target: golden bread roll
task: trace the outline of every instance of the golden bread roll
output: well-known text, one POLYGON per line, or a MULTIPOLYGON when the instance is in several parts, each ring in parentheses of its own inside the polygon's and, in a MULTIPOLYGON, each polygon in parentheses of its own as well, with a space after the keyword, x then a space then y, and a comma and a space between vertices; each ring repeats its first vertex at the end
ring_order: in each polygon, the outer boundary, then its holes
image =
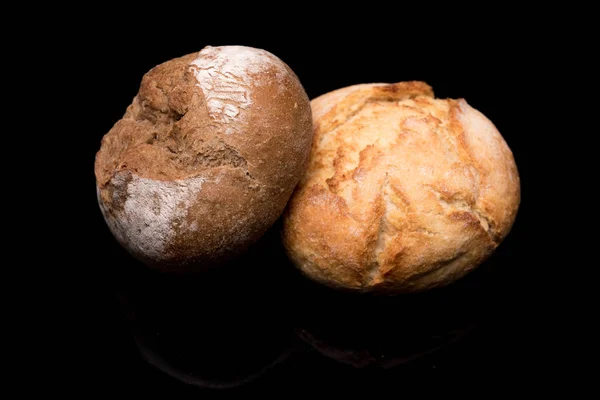
POLYGON ((509 233, 516 216, 520 200, 519 176, 511 150, 492 122, 462 99, 436 99, 430 86, 422 82, 401 82, 394 84, 365 84, 348 87, 322 95, 311 102, 314 125, 314 139, 308 168, 292 196, 284 218, 283 240, 289 256, 296 266, 312 279, 332 287, 351 290, 396 293, 420 291, 448 284, 463 276, 486 259, 509 233))

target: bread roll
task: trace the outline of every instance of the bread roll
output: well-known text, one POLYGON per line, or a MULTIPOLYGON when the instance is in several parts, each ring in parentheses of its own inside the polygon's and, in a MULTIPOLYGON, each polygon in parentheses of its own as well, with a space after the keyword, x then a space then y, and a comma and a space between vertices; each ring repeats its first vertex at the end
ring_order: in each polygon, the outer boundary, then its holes
POLYGON ((315 134, 308 168, 290 201, 284 222, 283 240, 290 258, 300 270, 313 279, 329 286, 351 290, 395 293, 420 291, 445 285, 463 276, 490 255, 510 231, 520 203, 520 186, 518 173, 511 151, 494 125, 464 100, 435 99, 431 87, 422 82, 403 82, 395 84, 363 84, 340 89, 314 99, 312 105, 315 134))
POLYGON ((144 75, 138 93, 124 115, 104 137, 95 164, 99 204, 108 225, 119 243, 139 259, 156 269, 185 271, 221 263, 245 250, 263 234, 281 214, 307 163, 312 137, 310 102, 296 75, 284 62, 265 50, 239 46, 209 47, 199 52, 171 60, 157 66, 144 75))

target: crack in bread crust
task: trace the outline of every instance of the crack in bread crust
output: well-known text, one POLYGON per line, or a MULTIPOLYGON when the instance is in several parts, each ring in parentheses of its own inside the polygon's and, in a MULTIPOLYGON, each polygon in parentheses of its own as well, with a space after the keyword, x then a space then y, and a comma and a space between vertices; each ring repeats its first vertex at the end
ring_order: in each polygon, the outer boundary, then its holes
POLYGON ((325 118, 328 121, 321 127, 324 136, 325 135, 344 124, 351 118, 357 114, 369 103, 380 101, 387 101, 391 102, 419 96, 434 96, 431 87, 421 82, 403 82, 395 85, 389 85, 371 86, 362 90, 358 90, 345 98, 342 106, 337 106, 327 114, 325 118))
POLYGON ((365 286, 369 286, 381 279, 381 265, 379 261, 379 256, 385 249, 387 237, 387 225, 388 203, 386 193, 388 189, 389 183, 388 173, 386 172, 385 178, 380 190, 379 202, 382 209, 381 214, 378 220, 379 224, 372 258, 372 265, 365 275, 368 280, 362 284, 365 286))
MULTIPOLYGON (((207 104, 203 92, 196 93, 192 96, 195 100, 186 97, 191 104, 186 107, 177 104, 177 97, 181 96, 186 80, 182 77, 183 84, 166 88, 154 81, 145 85, 151 89, 143 90, 136 96, 124 117, 124 129, 115 129, 113 141, 121 143, 121 148, 112 163, 113 173, 109 177, 120 170, 129 169, 141 176, 162 180, 187 179, 201 174, 203 170, 223 166, 242 169, 247 176, 251 177, 246 159, 234 146, 227 144, 222 137, 223 133, 210 124, 195 127, 188 122, 188 109, 207 104)), ((182 70, 183 77, 188 73, 182 70)))
POLYGON ((436 196, 440 205, 445 209, 447 215, 457 211, 462 212, 466 212, 472 215, 479 223, 483 231, 489 236, 490 240, 496 244, 496 235, 494 230, 493 223, 488 216, 476 208, 476 205, 461 198, 444 198, 444 194, 433 188, 429 188, 436 196))

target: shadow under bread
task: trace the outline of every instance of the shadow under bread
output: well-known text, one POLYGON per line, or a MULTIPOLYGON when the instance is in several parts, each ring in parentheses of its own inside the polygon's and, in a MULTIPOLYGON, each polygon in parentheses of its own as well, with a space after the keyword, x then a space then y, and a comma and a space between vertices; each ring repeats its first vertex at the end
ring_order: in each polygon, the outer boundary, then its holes
POLYGON ((143 359, 163 372, 183 382, 201 387, 220 388, 234 387, 253 381, 289 356, 294 340, 294 335, 286 305, 289 300, 285 282, 289 269, 280 267, 286 256, 279 247, 278 228, 277 224, 246 253, 225 265, 192 274, 161 273, 147 268, 141 263, 133 262, 124 268, 120 279, 118 298, 135 341, 143 359))
POLYGON ((298 296, 303 299, 303 307, 298 309, 296 333, 299 338, 323 356, 356 368, 389 368, 408 365, 448 349, 464 341, 469 342, 489 326, 488 321, 495 316, 498 297, 494 281, 497 274, 497 261, 492 257, 477 269, 461 279, 447 286, 420 293, 393 295, 379 295, 368 293, 351 293, 324 287, 306 279, 298 288, 298 296))
POLYGON ((505 264, 506 258, 494 255, 474 271, 449 286, 425 292, 407 295, 389 295, 357 294, 331 289, 310 280, 294 267, 286 256, 280 239, 281 219, 249 251, 231 263, 199 273, 182 275, 156 272, 133 260, 123 268, 117 278, 118 294, 121 306, 141 355, 146 362, 178 380, 197 386, 213 388, 232 388, 251 382, 260 377, 267 379, 272 368, 301 364, 306 368, 324 358, 335 360, 343 372, 343 368, 389 369, 402 366, 412 367, 434 355, 472 341, 484 330, 494 330, 499 323, 496 317, 501 310, 506 292, 506 280, 501 278, 511 271, 505 264), (304 357, 314 349, 318 357, 304 357))

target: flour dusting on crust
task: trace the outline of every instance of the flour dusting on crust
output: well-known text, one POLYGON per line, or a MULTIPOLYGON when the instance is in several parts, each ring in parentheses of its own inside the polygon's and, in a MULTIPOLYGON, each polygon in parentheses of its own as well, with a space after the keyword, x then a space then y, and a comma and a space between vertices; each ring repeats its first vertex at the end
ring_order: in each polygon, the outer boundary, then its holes
POLYGON ((169 254, 165 252, 169 243, 176 234, 176 227, 180 230, 197 230, 197 224, 194 220, 191 226, 187 226, 186 218, 188 209, 195 201, 206 179, 200 176, 177 181, 159 181, 141 177, 128 173, 117 173, 110 182, 113 187, 113 202, 120 202, 119 196, 126 196, 122 209, 112 208, 113 216, 108 213, 103 202, 99 200, 101 209, 110 228, 117 239, 128 248, 139 254, 154 260, 165 260, 169 254))
MULTIPOLYGON (((199 52, 197 58, 191 62, 190 67, 206 99, 210 116, 219 123, 227 124, 245 117, 245 113, 253 102, 251 85, 261 84, 262 79, 254 79, 252 75, 263 72, 269 68, 275 67, 277 80, 279 84, 287 72, 283 63, 267 51, 241 46, 230 46, 214 47, 208 46, 199 52)), ((225 133, 236 133, 237 127, 228 126, 225 133)))

